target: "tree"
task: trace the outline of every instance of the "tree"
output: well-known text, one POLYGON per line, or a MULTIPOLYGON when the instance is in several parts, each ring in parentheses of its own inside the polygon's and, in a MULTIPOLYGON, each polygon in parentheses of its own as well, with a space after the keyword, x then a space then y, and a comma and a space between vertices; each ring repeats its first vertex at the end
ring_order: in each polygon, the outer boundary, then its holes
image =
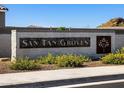
POLYGON ((55 30, 59 31, 63 31, 67 29, 64 27, 60 27, 55 30))

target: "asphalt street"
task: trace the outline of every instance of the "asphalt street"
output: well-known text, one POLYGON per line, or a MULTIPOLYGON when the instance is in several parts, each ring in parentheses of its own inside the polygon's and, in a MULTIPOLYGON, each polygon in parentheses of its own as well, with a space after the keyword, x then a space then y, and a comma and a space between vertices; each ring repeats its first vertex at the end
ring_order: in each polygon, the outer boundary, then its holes
POLYGON ((117 82, 119 83, 115 83, 103 84, 97 85, 85 86, 80 86, 75 88, 124 88, 124 82, 117 82))

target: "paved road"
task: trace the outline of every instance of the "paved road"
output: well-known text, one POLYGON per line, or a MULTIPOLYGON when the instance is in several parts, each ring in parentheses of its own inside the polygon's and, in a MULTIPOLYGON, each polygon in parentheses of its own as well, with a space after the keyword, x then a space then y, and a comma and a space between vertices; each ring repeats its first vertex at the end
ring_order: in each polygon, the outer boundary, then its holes
MULTIPOLYGON (((119 83, 101 84, 101 85, 92 85, 92 86, 79 86, 79 87, 72 87, 72 88, 124 88, 124 82, 119 82, 119 83)), ((19 86, 14 86, 14 87, 7 87, 7 88, 47 88, 47 87, 42 87, 42 85, 38 85, 38 84, 37 85, 33 85, 31 84, 31 85, 25 85, 23 86, 23 85, 19 87, 19 86)), ((57 88, 57 87, 50 87, 50 88, 57 88)), ((49 88, 49 87, 48 88, 49 88)), ((60 88, 61 88, 61 87, 60 88)), ((70 88, 71 88, 71 87, 70 88)))
POLYGON ((124 88, 124 82, 117 82, 119 83, 115 83, 105 84, 98 85, 86 86, 80 86, 76 88, 124 88))
POLYGON ((59 86, 56 87, 70 88, 124 88, 124 79, 120 79, 116 80, 111 80, 103 81, 105 80, 93 82, 84 83, 76 84, 69 85, 59 86))

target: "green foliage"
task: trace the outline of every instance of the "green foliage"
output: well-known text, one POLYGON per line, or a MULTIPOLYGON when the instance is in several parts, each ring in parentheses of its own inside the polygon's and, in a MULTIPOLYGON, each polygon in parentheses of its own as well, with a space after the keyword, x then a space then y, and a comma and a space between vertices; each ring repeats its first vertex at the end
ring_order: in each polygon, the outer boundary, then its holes
POLYGON ((36 61, 42 64, 55 64, 55 56, 54 56, 51 54, 49 52, 47 56, 43 56, 39 57, 36 61))
POLYGON ((124 47, 122 47, 122 48, 117 50, 116 53, 119 53, 124 54, 124 47))
POLYGON ((76 55, 70 54, 66 55, 62 54, 64 55, 53 56, 53 55, 49 53, 48 55, 39 57, 40 58, 33 60, 28 59, 30 58, 19 58, 15 61, 17 62, 13 62, 10 67, 11 69, 16 70, 36 70, 41 68, 41 64, 55 64, 60 67, 78 67, 82 66, 84 62, 87 62, 91 60, 88 58, 88 57, 80 55, 76 55))
POLYGON ((64 27, 60 27, 55 30, 59 31, 63 31, 67 29, 64 27))
POLYGON ((61 67, 78 67, 82 66, 84 62, 87 62, 91 60, 89 58, 84 56, 80 56, 69 54, 67 55, 61 55, 56 57, 56 64, 61 67))
POLYGON ((18 58, 15 63, 14 61, 10 66, 11 69, 16 70, 35 70, 40 69, 40 64, 39 64, 33 60, 30 60, 30 59, 26 57, 27 58, 18 58))
POLYGON ((124 64, 124 54, 118 53, 112 54, 114 53, 109 53, 111 54, 106 55, 100 59, 104 62, 102 63, 111 64, 124 64))
POLYGON ((77 67, 82 66, 83 62, 87 62, 91 60, 89 58, 85 56, 82 56, 80 55, 81 56, 75 55, 70 54, 66 55, 62 54, 64 55, 53 56, 53 55, 49 53, 47 56, 43 56, 37 59, 37 63, 38 62, 41 64, 56 64, 61 67, 77 67))

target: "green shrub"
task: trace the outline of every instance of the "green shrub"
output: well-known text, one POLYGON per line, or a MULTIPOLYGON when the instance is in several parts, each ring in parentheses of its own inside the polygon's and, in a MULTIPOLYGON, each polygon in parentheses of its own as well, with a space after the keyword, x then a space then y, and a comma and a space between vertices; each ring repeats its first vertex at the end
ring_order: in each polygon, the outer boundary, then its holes
POLYGON ((55 56, 54 56, 51 54, 49 52, 47 56, 42 56, 37 59, 37 63, 38 62, 42 64, 55 64, 55 56))
POLYGON ((67 55, 61 55, 56 57, 56 64, 61 67, 78 67, 82 66, 84 62, 90 61, 90 59, 89 58, 84 56, 80 56, 69 54, 67 55))
POLYGON ((36 61, 42 64, 56 64, 61 67, 74 67, 81 66, 83 62, 86 62, 90 60, 89 58, 85 56, 80 56, 82 55, 79 56, 70 54, 66 55, 62 55, 54 56, 53 55, 49 53, 47 56, 43 56, 39 57, 36 61))
POLYGON ((67 29, 64 27, 60 27, 55 30, 59 31, 65 31, 67 29))
POLYGON ((33 60, 31 60, 28 58, 18 58, 15 63, 14 61, 10 66, 11 69, 16 70, 35 70, 40 69, 40 64, 39 64, 33 60))
POLYGON ((17 62, 13 62, 10 67, 11 69, 16 70, 36 70, 41 68, 41 64, 55 64, 60 67, 78 67, 82 66, 84 62, 87 62, 91 60, 88 58, 88 57, 80 55, 79 56, 77 55, 70 54, 66 55, 62 54, 64 55, 53 56, 53 55, 49 53, 47 56, 43 56, 38 58, 39 59, 33 60, 28 59, 30 58, 19 58, 15 61, 17 62))
POLYGON ((124 54, 124 47, 122 47, 122 48, 117 50, 116 53, 120 53, 124 54))
POLYGON ((104 62, 102 63, 111 64, 124 64, 124 54, 118 53, 114 53, 116 54, 111 53, 111 54, 106 55, 100 59, 104 62))

